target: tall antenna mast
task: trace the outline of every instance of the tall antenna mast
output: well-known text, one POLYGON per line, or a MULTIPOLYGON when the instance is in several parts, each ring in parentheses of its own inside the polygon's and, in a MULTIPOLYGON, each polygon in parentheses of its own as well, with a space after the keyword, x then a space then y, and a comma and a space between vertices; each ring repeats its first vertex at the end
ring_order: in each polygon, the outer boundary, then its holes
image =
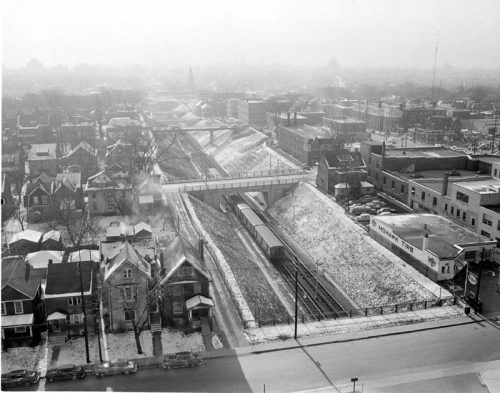
POLYGON ((433 71, 432 90, 432 102, 435 102, 435 80, 436 66, 437 60, 438 42, 439 33, 440 32, 436 33, 436 44, 435 51, 434 66, 433 71))

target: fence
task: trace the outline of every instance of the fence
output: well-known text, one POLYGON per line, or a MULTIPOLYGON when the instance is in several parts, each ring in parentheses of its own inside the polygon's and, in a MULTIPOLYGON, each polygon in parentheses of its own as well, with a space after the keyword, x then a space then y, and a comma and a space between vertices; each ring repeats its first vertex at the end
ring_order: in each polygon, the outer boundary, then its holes
POLYGON ((187 182, 199 182, 208 180, 227 179, 254 178, 262 177, 287 175, 296 174, 303 174, 308 173, 301 169, 283 169, 281 170, 273 170, 250 172, 238 172, 230 173, 226 175, 213 174, 209 174, 205 177, 191 177, 183 178, 169 177, 165 180, 163 184, 189 183, 187 182))
POLYGON ((288 179, 273 180, 261 181, 247 182, 212 184, 207 184, 196 186, 189 186, 185 185, 181 190, 185 192, 194 191, 213 190, 220 189, 226 189, 259 187, 273 185, 296 184, 302 181, 302 177, 296 177, 298 178, 288 179))
MULTIPOLYGON (((345 318, 370 317, 375 316, 395 314, 405 312, 455 305, 457 304, 457 296, 444 299, 439 299, 415 302, 401 303, 397 304, 366 308, 354 309, 346 311, 327 313, 323 313, 323 316, 314 316, 302 314, 298 315, 298 323, 314 322, 321 320, 333 320, 345 318)), ((280 319, 258 320, 257 323, 258 327, 281 324, 290 324, 294 323, 294 317, 289 317, 286 319, 280 319)))

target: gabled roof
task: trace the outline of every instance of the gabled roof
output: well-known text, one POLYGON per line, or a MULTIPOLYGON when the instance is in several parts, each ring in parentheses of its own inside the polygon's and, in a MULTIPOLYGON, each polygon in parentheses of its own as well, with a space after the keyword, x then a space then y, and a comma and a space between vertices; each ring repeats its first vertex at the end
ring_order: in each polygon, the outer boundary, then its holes
POLYGON ((114 187, 118 187, 118 184, 114 181, 113 181, 111 176, 106 173, 106 171, 102 171, 88 178, 87 188, 95 188, 114 187))
MULTIPOLYGON (((43 269, 33 269, 30 265, 25 263, 21 258, 4 258, 2 261, 2 291, 7 285, 25 295, 30 299, 34 298, 42 281, 46 276, 46 271, 43 269)), ((3 301, 10 300, 16 300, 14 299, 2 299, 3 301)))
POLYGON ((61 263, 63 258, 63 251, 58 251, 44 250, 42 251, 34 252, 27 254, 25 261, 31 265, 35 269, 47 268, 49 264, 49 260, 52 260, 53 263, 61 263))
POLYGON ((105 272, 104 281, 107 281, 113 274, 117 269, 125 263, 129 263, 132 265, 137 267, 148 279, 151 278, 151 268, 149 263, 132 247, 128 241, 125 241, 122 246, 116 255, 112 257, 105 267, 105 272))
POLYGON ((44 234, 42 239, 42 243, 48 240, 52 240, 57 241, 61 240, 61 233, 58 231, 54 230, 50 230, 44 234))
POLYGON ((190 120, 190 121, 194 120, 198 120, 200 118, 191 112, 189 112, 185 114, 182 117, 183 120, 190 120))
POLYGON ((76 192, 76 188, 81 188, 81 172, 66 172, 57 174, 53 192, 56 192, 64 186, 72 192, 76 192))
POLYGON ((42 237, 42 233, 38 231, 28 229, 28 230, 23 231, 18 233, 14 235, 9 243, 9 245, 14 243, 20 240, 24 240, 36 243, 40 242, 40 241, 42 237))
POLYGON ((174 108, 173 112, 178 113, 186 113, 190 111, 190 109, 186 104, 182 103, 175 108, 174 108))
POLYGON ((108 157, 111 153, 113 151, 117 149, 124 149, 126 152, 129 146, 132 146, 128 143, 126 143, 120 140, 118 140, 112 145, 107 146, 106 149, 106 157, 108 157))
POLYGON ((83 150, 92 155, 96 157, 97 157, 98 153, 97 154, 97 149, 88 143, 84 141, 82 141, 62 158, 66 158, 70 157, 74 154, 79 150, 83 150))
POLYGON ((152 234, 152 230, 150 225, 146 223, 142 222, 140 222, 134 226, 134 233, 136 234, 143 230, 148 232, 152 234))
POLYGON ((197 251, 190 245, 185 243, 180 236, 177 236, 164 251, 166 275, 162 280, 160 284, 164 284, 186 260, 197 270, 210 281, 211 279, 210 275, 203 269, 203 262, 199 256, 197 251))
POLYGON ((100 255, 99 250, 83 249, 81 250, 72 252, 68 257, 68 263, 76 262, 81 261, 86 261, 99 262, 100 260, 100 255))
POLYGON ((92 289, 92 279, 94 263, 89 261, 79 263, 71 263, 49 264, 47 271, 47 278, 45 292, 45 298, 61 297, 61 295, 68 296, 80 296, 81 291, 80 286, 80 275, 79 264, 81 268, 82 285, 84 294, 90 294, 92 289))
POLYGON ((107 127, 110 128, 115 128, 134 127, 139 127, 143 125, 140 121, 126 117, 119 117, 117 118, 112 118, 109 122, 107 127))

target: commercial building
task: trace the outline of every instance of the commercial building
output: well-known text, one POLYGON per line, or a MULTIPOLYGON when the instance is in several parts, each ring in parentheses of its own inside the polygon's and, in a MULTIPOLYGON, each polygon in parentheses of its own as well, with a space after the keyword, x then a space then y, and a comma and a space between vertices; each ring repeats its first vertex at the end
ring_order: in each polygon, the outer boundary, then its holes
POLYGON ((239 100, 238 103, 237 116, 239 120, 246 124, 260 126, 264 126, 267 122, 267 115, 264 104, 264 101, 260 100, 239 100))
POLYGON ((348 117, 323 117, 322 119, 324 125, 329 127, 331 131, 337 134, 343 135, 348 138, 348 140, 352 141, 369 140, 369 133, 366 132, 366 123, 363 121, 348 117))
POLYGON ((305 125, 301 127, 291 127, 280 125, 277 131, 278 146, 284 151, 300 161, 308 165, 313 165, 320 161, 321 152, 333 151, 333 139, 329 131, 322 127, 316 127, 305 125))
POLYGON ((372 217, 370 227, 369 235, 423 274, 436 282, 452 279, 464 265, 463 261, 470 262, 486 261, 494 254, 496 243, 457 224, 445 218, 432 214, 408 214, 404 215, 393 215, 372 217))

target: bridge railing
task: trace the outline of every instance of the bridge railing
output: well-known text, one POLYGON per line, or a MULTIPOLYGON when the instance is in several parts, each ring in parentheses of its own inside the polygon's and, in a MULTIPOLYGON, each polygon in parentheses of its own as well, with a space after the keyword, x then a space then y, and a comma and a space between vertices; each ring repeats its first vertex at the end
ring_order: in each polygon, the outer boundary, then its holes
POLYGON ((305 179, 304 177, 299 177, 291 179, 284 179, 257 181, 249 182, 227 183, 218 184, 218 183, 213 184, 207 183, 202 185, 192 186, 185 185, 182 189, 183 192, 223 189, 248 188, 265 186, 276 185, 292 184, 296 184, 305 179))
POLYGON ((237 179, 265 177, 273 176, 277 176, 297 174, 306 174, 307 172, 301 169, 283 169, 281 170, 268 170, 264 171, 244 172, 246 171, 229 173, 228 175, 224 175, 208 174, 207 178, 203 177, 190 177, 184 178, 170 177, 164 178, 163 184, 187 183, 190 182, 206 181, 210 181, 224 179, 237 179))

